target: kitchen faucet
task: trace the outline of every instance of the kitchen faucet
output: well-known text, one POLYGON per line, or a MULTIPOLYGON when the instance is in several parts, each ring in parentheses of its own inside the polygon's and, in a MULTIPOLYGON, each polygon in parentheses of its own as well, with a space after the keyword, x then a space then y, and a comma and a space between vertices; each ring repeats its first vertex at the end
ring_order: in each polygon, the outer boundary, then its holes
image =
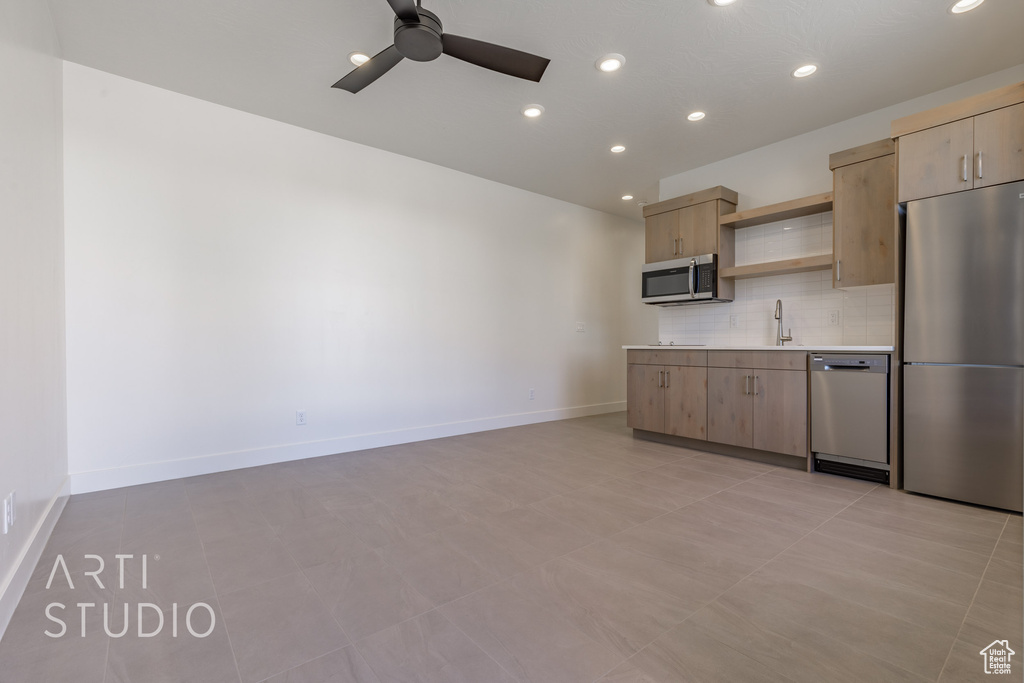
POLYGON ((793 340, 791 333, 791 327, 787 335, 783 335, 782 302, 780 298, 777 301, 774 315, 775 319, 779 321, 778 326, 776 345, 779 346, 784 346, 785 342, 793 340))

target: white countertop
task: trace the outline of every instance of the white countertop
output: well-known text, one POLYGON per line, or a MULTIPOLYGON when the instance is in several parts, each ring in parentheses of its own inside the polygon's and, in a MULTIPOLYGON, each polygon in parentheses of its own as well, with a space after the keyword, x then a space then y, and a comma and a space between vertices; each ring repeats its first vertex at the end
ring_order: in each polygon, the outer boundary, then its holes
POLYGON ((763 351, 829 352, 858 353, 868 352, 891 353, 895 350, 893 346, 848 346, 836 345, 814 346, 752 346, 704 345, 699 346, 693 345, 669 345, 626 345, 621 347, 626 350, 670 350, 674 349, 687 350, 763 351))

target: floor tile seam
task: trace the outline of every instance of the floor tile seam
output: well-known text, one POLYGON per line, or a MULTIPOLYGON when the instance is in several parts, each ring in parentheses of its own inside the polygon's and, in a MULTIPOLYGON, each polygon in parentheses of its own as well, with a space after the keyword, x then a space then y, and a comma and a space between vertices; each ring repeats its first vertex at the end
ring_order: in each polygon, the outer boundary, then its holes
MULTIPOLYGON (((970 580, 975 579, 972 575, 958 570, 943 566, 931 561, 915 557, 911 554, 901 554, 888 549, 871 546, 856 540, 848 539, 843 539, 844 542, 868 549, 898 559, 908 559, 928 565, 942 570, 947 571, 970 580)), ((824 533, 819 530, 822 525, 820 525, 811 532, 832 540, 838 540, 839 537, 824 533)), ((967 552, 982 558, 985 556, 970 551, 964 550, 961 552, 967 552)), ((912 587, 908 587, 909 590, 920 592, 912 587)), ((928 594, 920 593, 924 595, 928 594)))
MULTIPOLYGON (((904 538, 936 545, 942 548, 947 548, 955 550, 961 553, 966 553, 986 561, 986 569, 988 562, 985 555, 974 551, 956 546, 936 540, 919 538, 895 529, 886 528, 884 531, 898 536, 904 538)), ((857 521, 845 519, 837 520, 847 524, 852 524, 862 528, 868 531, 878 531, 880 528, 857 521)), ((831 538, 841 538, 819 530, 823 524, 815 528, 813 531, 820 533, 831 538)), ((880 551, 899 556, 897 553, 881 548, 877 548, 873 546, 868 546, 880 551)), ((864 545, 866 544, 853 540, 847 541, 859 545, 864 545)), ((836 518, 834 516, 825 522, 826 523, 836 518)), ((995 545, 993 551, 993 555, 995 551, 995 545)), ((965 572, 957 572, 963 574, 965 572)))
MULTIPOLYGON (((634 497, 618 493, 611 491, 603 490, 607 494, 633 503, 637 503, 646 504, 634 497)), ((583 492, 589 489, 598 489, 601 485, 607 482, 601 482, 592 484, 570 492, 565 494, 557 494, 563 497, 583 492)), ((687 505, 691 504, 696 501, 692 501, 682 506, 667 510, 663 513, 656 516, 650 519, 654 519, 678 510, 687 505)), ((538 501, 534 502, 543 502, 550 499, 549 498, 538 501)), ((644 522, 638 523, 641 524, 651 520, 645 520, 644 522)), ((655 506, 656 507, 661 508, 660 504, 655 506)), ((551 498, 557 497, 559 496, 552 496, 551 498)))
MULTIPOLYGON (((436 610, 438 615, 457 630, 485 656, 497 665, 499 669, 507 674, 512 681, 519 681, 518 677, 514 675, 509 671, 496 659, 489 653, 475 640, 453 621, 446 616, 440 608, 440 606, 436 606, 432 612, 436 610)), ((378 678, 383 681, 385 679, 378 675, 378 678)))
MULTIPOLYGON (((866 656, 879 662, 883 662, 926 681, 928 676, 908 669, 897 662, 890 660, 873 651, 861 648, 848 643, 843 640, 817 630, 817 635, 829 642, 837 644, 834 650, 838 651, 844 648, 860 655, 866 656)), ((717 642, 741 653, 743 650, 737 650, 733 642, 724 641, 715 635, 702 629, 702 633, 717 642)), ((719 602, 721 595, 696 611, 691 617, 717 603, 725 610, 732 611, 729 606, 719 602)), ((784 672, 751 656, 744 654, 749 658, 770 669, 776 673, 787 677, 784 672)), ((759 628, 771 630, 767 625, 749 620, 759 628)), ((785 617, 777 617, 783 621, 794 623, 792 619, 785 617)), ((782 637, 788 640, 786 636, 778 634, 782 637)))
MULTIPOLYGON (((737 484, 715 492, 696 498, 681 506, 619 530, 607 536, 600 537, 596 540, 608 539, 661 518, 678 512, 696 503, 707 499, 723 491, 728 490, 744 482, 737 482, 737 484)), ((567 520, 563 522, 583 531, 585 530, 567 520)))
MULTIPOLYGON (((776 560, 795 545, 814 533, 832 519, 833 519, 844 510, 850 507, 869 493, 871 489, 869 490, 830 517, 821 522, 818 526, 811 530, 801 538, 796 540, 785 548, 779 551, 776 555, 769 559, 727 588, 714 598, 714 601, 718 601, 730 591, 749 579, 767 565, 776 560)), ((904 622, 911 628, 919 628, 905 619, 892 615, 888 615, 894 618, 904 622)), ((897 662, 892 662, 873 653, 867 652, 869 654, 896 666, 900 666, 897 662)), ((957 639, 958 635, 952 638, 950 649, 950 653, 957 639)), ((852 600, 849 601, 876 611, 880 611, 852 600)), ((858 648, 852 648, 858 651, 862 651, 858 648)), ((839 599, 847 600, 847 598, 841 598, 839 599)), ((947 652, 947 662, 949 655, 947 652)), ((940 668, 940 677, 942 670, 940 668)), ((963 625, 961 622, 961 630, 963 625)), ((944 662, 943 669, 946 664, 944 662)), ((969 607, 967 611, 969 612, 969 607)), ((966 620, 966 611, 965 618, 966 620)), ((980 579, 979 584, 980 587, 980 579)))
MULTIPOLYGON (((898 513, 876 510, 869 507, 867 508, 858 507, 857 510, 863 510, 887 517, 899 519, 907 519, 907 516, 898 513)), ((914 519, 913 522, 917 524, 923 525, 927 528, 933 528, 942 531, 948 530, 948 525, 920 519, 914 519)), ((989 535, 981 536, 983 531, 975 529, 961 529, 966 533, 975 538, 985 538, 989 535)), ((1001 536, 1003 527, 1000 527, 998 531, 992 535, 992 542, 994 548, 1001 536)), ((897 530, 893 530, 899 533, 904 533, 897 530)), ((996 529, 993 525, 992 530, 996 529)))
MULTIPOLYGON (((334 615, 334 609, 328 609, 326 605, 330 604, 326 596, 317 590, 316 586, 313 582, 306 573, 306 567, 301 567, 300 565, 299 570, 302 574, 302 577, 306 582, 312 590, 314 595, 318 598, 322 605, 325 605, 325 609, 327 610, 328 614, 331 618, 331 620, 341 633, 345 640, 345 644, 336 649, 341 649, 341 648, 352 644, 352 638, 348 634, 348 633, 338 620, 338 617, 334 615)), ((307 661, 311 661, 320 657, 324 656, 324 654, 328 654, 326 651, 325 653, 314 657, 303 662, 302 664, 307 664, 307 661)), ((322 564, 318 564, 315 566, 323 566, 322 564)), ((330 564, 330 562, 326 562, 323 564, 330 564)), ((372 550, 368 552, 377 552, 372 550)), ((367 553, 361 553, 365 555, 369 553, 367 553)), ((314 567, 309 567, 307 568, 311 569, 314 567)), ((302 665, 294 665, 298 667, 302 665)), ((270 581, 274 581, 272 578, 270 581)), ((414 588, 411 585, 410 588, 414 588)), ((272 678, 268 676, 267 678, 272 678)), ((335 650, 331 650, 332 652, 335 650)))
MULTIPOLYGON (((955 602, 946 598, 924 592, 913 585, 894 581, 886 578, 875 578, 865 574, 861 571, 856 571, 858 575, 876 583, 880 582, 891 588, 907 593, 911 593, 917 596, 959 608, 966 608, 968 604, 955 602)), ((806 569, 813 570, 817 568, 812 565, 804 558, 790 556, 786 558, 798 563, 806 569)), ((958 574, 968 580, 974 580, 972 576, 953 570, 947 570, 958 574)), ((870 608, 871 606, 852 598, 845 598, 850 601, 870 608)), ((932 563, 927 563, 942 569, 946 569, 932 563)))
MULTIPOLYGON (((510 582, 526 573, 540 568, 557 558, 553 559, 529 570, 521 571, 504 578, 497 582, 439 605, 428 611, 436 611, 451 624, 467 637, 476 647, 493 660, 514 680, 521 680, 510 672, 498 662, 470 635, 464 631, 453 621, 446 616, 442 608, 503 583, 510 582)), ((571 622, 567 617, 563 617, 560 610, 551 610, 547 604, 533 598, 532 594, 528 599, 536 606, 546 612, 554 611, 555 615, 569 623, 577 635, 589 643, 599 648, 604 648, 605 644, 601 643, 571 622)), ((626 657, 614 666, 618 666, 629 657, 626 657)), ((417 617, 411 617, 408 621, 417 617)))
POLYGON ((104 660, 103 669, 103 683, 106 683, 108 677, 107 675, 109 670, 110 664, 110 644, 111 639, 108 637, 105 644, 104 660))
MULTIPOLYGON (((819 484, 815 483, 814 487, 855 495, 857 493, 848 489, 830 486, 826 484, 819 484)), ((761 478, 781 470, 802 471, 791 468, 776 467, 772 470, 764 472, 746 481, 753 481, 761 478)), ((844 509, 861 500, 871 492, 880 486, 876 484, 867 489, 848 504, 844 506, 844 509)), ((776 489, 786 491, 785 487, 775 486, 771 483, 771 477, 767 477, 761 484, 776 489)), ((783 481, 795 483, 807 483, 794 479, 790 479, 783 477, 783 481)))
MULTIPOLYGON (((443 602, 439 603, 425 595, 409 581, 399 567, 386 559, 381 552, 381 548, 371 549, 385 565, 397 573, 401 581, 405 584, 417 595, 423 598, 426 603, 433 605, 430 609, 396 623, 402 623, 433 610, 479 592, 519 575, 522 571, 514 573, 506 577, 497 576, 474 560, 456 549, 450 550, 478 567, 490 577, 495 579, 486 585, 467 593, 443 602)), ((359 640, 363 640, 373 634, 369 634, 359 640)))
MULTIPOLYGON (((904 530, 881 525, 862 522, 857 520, 844 517, 838 520, 850 524, 856 524, 870 530, 883 530, 889 533, 917 541, 921 541, 949 548, 960 552, 969 553, 984 559, 989 558, 997 546, 997 541, 993 541, 992 548, 989 552, 979 552, 947 541, 921 537, 904 530)), ((840 514, 847 511, 848 507, 842 510, 833 517, 834 520, 840 514)), ((944 528, 938 525, 930 524, 928 526, 937 527, 940 531, 944 528)), ((897 517, 894 514, 889 516, 897 517)))
POLYGON ((224 625, 224 629, 239 682, 241 683, 243 679, 228 625, 226 616, 221 601, 221 595, 216 584, 213 580, 207 555, 206 543, 198 533, 198 525, 193 514, 193 523, 196 527, 196 532, 199 539, 204 565, 214 593, 214 598, 220 611, 224 625))
POLYGON ((994 545, 985 568, 979 577, 978 582, 970 603, 965 611, 963 618, 940 670, 939 679, 946 669, 957 641, 958 641, 972 609, 983 584, 985 575, 988 571, 990 565, 1000 538, 1005 531, 1009 521, 1009 517, 1007 517, 994 545))
MULTIPOLYGON (((694 474, 708 476, 728 481, 737 479, 736 477, 698 470, 690 470, 694 474)), ((682 481, 692 481, 689 478, 668 472, 660 472, 663 476, 682 481)), ((761 473, 740 480, 729 486, 729 488, 740 483, 748 482, 761 476, 766 473, 761 473)), ((649 470, 644 470, 644 472, 650 472, 656 469, 660 469, 663 465, 649 470)), ((631 473, 635 475, 640 473, 631 473)))
MULTIPOLYGON (((785 547, 780 550, 774 555, 756 567, 726 588, 713 598, 711 602, 721 599, 724 595, 738 586, 769 564, 777 559, 794 546, 809 536, 822 526, 832 519, 834 515, 823 521, 815 527, 804 534, 785 547)), ((854 504, 851 501, 850 505, 854 504)))
MULTIPOLYGON (((679 465, 685 469, 691 469, 701 473, 726 478, 736 478, 740 475, 751 475, 744 479, 745 481, 763 476, 779 470, 780 466, 769 465, 762 463, 756 464, 763 464, 771 469, 754 473, 743 464, 736 464, 728 462, 716 463, 729 470, 735 470, 737 474, 719 474, 715 472, 702 470, 698 467, 687 467, 687 461, 691 460, 695 460, 701 455, 710 455, 725 458, 733 457, 711 452, 699 452, 688 458, 684 458, 672 463, 665 463, 657 467, 675 465, 679 465)), ((701 460, 697 462, 706 462, 711 463, 712 461, 701 460)))

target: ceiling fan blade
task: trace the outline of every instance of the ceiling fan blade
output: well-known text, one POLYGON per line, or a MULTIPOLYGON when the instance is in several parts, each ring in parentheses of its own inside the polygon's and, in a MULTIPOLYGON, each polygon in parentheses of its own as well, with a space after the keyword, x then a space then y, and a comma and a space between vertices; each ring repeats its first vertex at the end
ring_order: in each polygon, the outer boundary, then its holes
POLYGON ((550 60, 521 51, 481 41, 446 33, 442 36, 443 52, 448 55, 479 66, 516 77, 539 82, 550 60))
POLYGON ((394 45, 392 45, 379 53, 362 65, 357 67, 333 85, 332 87, 346 90, 352 93, 356 93, 379 78, 401 61, 403 57, 394 45))
POLYGON ((419 15, 417 11, 415 0, 388 0, 389 4, 398 18, 405 23, 420 23, 419 15))

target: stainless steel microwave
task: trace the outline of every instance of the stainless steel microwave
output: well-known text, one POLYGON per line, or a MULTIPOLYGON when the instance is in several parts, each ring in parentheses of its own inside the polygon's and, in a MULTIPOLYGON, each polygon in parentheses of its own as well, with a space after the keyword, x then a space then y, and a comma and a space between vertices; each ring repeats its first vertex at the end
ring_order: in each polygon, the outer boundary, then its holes
POLYGON ((699 256, 645 264, 642 271, 642 302, 649 304, 663 306, 675 306, 696 303, 724 302, 732 300, 719 298, 717 288, 717 257, 713 253, 699 256))

